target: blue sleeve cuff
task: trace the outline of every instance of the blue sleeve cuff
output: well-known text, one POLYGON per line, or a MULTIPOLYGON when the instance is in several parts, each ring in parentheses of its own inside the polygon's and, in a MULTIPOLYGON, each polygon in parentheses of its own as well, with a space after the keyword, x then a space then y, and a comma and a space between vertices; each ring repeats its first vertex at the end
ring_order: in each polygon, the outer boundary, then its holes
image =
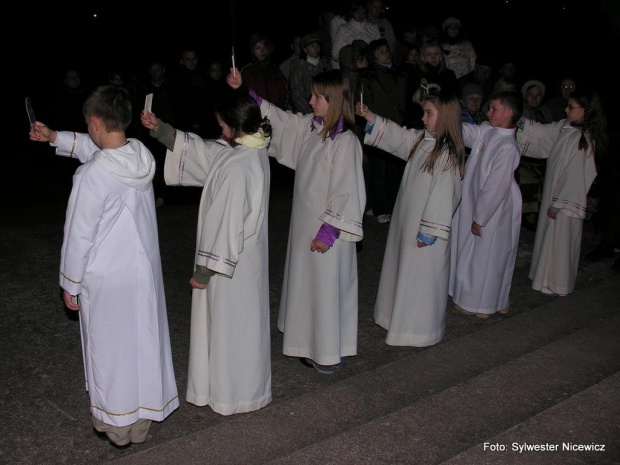
POLYGON ((428 245, 432 245, 436 242, 437 238, 436 236, 431 235, 427 235, 419 232, 417 235, 417 240, 424 243, 428 245))
POLYGON ((371 134, 375 124, 376 120, 376 114, 375 116, 372 123, 366 123, 364 130, 367 134, 371 134))

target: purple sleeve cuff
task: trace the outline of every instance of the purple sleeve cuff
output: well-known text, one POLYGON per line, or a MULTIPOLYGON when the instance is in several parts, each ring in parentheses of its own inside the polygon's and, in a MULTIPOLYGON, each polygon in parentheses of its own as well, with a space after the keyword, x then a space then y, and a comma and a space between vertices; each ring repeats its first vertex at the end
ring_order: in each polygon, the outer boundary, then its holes
POLYGON ((323 223, 318 232, 315 239, 319 240, 329 246, 332 247, 336 239, 339 237, 340 231, 339 229, 327 223, 323 223))
POLYGON ((260 106, 262 103, 262 98, 256 94, 254 90, 253 89, 249 89, 249 95, 253 98, 254 98, 258 105, 260 106))

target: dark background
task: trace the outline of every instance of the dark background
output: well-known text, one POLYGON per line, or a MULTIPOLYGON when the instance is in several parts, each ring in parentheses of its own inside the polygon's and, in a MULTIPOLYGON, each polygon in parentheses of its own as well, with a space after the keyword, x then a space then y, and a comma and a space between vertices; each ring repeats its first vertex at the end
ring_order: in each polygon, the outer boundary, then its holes
MULTIPOLYGON (((68 7, 57 4, 40 6, 25 2, 17 7, 18 13, 5 17, 5 78, 9 77, 4 99, 10 109, 8 154, 4 167, 10 178, 18 179, 26 174, 24 192, 16 192, 11 182, 3 184, 4 193, 0 194, 0 203, 45 201, 46 195, 38 192, 37 173, 47 178, 57 175, 50 169, 62 162, 50 161, 48 144, 34 144, 28 140, 28 123, 23 100, 28 95, 33 101, 35 114, 45 115, 46 95, 62 84, 62 71, 67 64, 78 65, 86 82, 91 85, 106 84, 107 70, 120 67, 145 79, 149 60, 157 56, 165 61, 170 72, 177 66, 180 50, 188 44, 197 47, 203 67, 214 59, 221 60, 225 67, 230 66, 231 46, 235 46, 236 63, 239 68, 250 61, 248 40, 252 32, 262 32, 273 39, 275 46, 271 61, 279 63, 289 56, 291 38, 317 29, 322 11, 333 10, 340 4, 336 1, 318 0, 307 2, 291 1, 283 2, 237 0, 228 2, 180 2, 164 4, 107 2, 92 6, 85 2, 68 7)), ((548 84, 547 97, 551 97, 558 87, 559 79, 571 74, 599 91, 612 129, 618 127, 616 112, 619 103, 615 67, 620 41, 620 2, 616 0, 553 0, 423 1, 385 0, 388 7, 386 14, 393 24, 398 38, 404 24, 440 26, 445 17, 454 16, 459 18, 479 57, 478 61, 497 67, 507 61, 516 62, 519 82, 536 78, 548 84)), ((70 184, 65 178, 76 169, 72 164, 62 176, 61 185, 70 184)))

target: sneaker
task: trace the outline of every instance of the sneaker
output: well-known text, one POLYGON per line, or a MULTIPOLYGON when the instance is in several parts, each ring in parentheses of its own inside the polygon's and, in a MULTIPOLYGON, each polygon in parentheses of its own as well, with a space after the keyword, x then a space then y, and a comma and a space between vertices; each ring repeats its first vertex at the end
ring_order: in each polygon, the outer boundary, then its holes
POLYGON ((387 214, 377 215, 377 221, 378 223, 383 224, 387 223, 391 221, 391 215, 387 214))
POLYGON ((371 209, 367 209, 369 210, 366 210, 364 214, 367 216, 374 216, 373 210, 371 209))

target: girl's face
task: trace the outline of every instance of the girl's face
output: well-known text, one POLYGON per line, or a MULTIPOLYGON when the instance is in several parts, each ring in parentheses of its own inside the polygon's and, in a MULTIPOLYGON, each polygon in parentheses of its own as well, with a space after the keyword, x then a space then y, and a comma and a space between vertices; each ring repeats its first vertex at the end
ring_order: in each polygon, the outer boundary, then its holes
POLYGON ((423 115, 422 120, 424 124, 425 129, 430 132, 436 132, 436 126, 438 114, 438 111, 436 107, 433 103, 429 101, 425 101, 423 105, 423 115))
POLYGON ((566 116, 569 123, 574 124, 578 124, 583 123, 585 112, 584 108, 580 106, 578 102, 575 99, 569 98, 568 103, 565 109, 566 116))
POLYGON ((496 99, 497 100, 491 100, 487 114, 487 117, 491 126, 502 128, 508 128, 512 126, 512 121, 513 111, 509 108, 502 104, 500 100, 496 99))
POLYGON ((222 133, 225 138, 230 141, 233 135, 233 131, 221 118, 219 114, 216 114, 217 121, 219 125, 222 129, 222 133))
POLYGON ((264 41, 262 41, 255 44, 253 49, 252 52, 258 61, 263 61, 267 58, 269 53, 266 45, 264 41))
POLYGON ((426 63, 431 65, 436 66, 440 65, 441 61, 442 53, 439 47, 430 47, 424 50, 424 56, 426 63))
POLYGON ((313 110, 313 114, 316 116, 325 118, 328 114, 329 104, 323 95, 313 92, 311 98, 309 102, 313 110))

